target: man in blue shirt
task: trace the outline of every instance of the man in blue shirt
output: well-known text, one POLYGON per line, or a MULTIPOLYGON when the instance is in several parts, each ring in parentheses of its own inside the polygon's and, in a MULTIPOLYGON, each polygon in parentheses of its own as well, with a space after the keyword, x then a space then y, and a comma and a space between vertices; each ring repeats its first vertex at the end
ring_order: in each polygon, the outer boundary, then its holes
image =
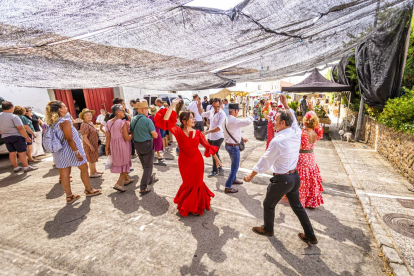
POLYGON ((226 114, 227 118, 229 115, 229 104, 227 99, 225 97, 223 100, 223 110, 226 114))
POLYGON ((158 136, 153 123, 148 117, 147 119, 148 111, 148 102, 138 102, 135 107, 138 113, 132 120, 130 125, 130 129, 133 135, 134 145, 137 152, 143 168, 143 174, 141 180, 140 186, 140 190, 141 196, 148 193, 152 190, 147 186, 154 183, 159 180, 152 173, 153 169, 154 149, 153 139, 157 138, 158 136))

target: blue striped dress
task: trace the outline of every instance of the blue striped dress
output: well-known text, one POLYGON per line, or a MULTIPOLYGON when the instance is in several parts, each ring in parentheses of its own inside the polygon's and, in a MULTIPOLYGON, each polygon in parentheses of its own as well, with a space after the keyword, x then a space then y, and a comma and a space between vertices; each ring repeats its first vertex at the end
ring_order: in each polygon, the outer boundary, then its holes
POLYGON ((64 117, 66 118, 61 117, 55 124, 53 127, 58 138, 62 143, 62 148, 60 151, 53 153, 55 163, 57 168, 77 167, 87 162, 86 156, 78 133, 76 129, 74 128, 70 117, 64 117), (67 120, 70 121, 72 129, 73 138, 79 151, 83 157, 83 161, 78 161, 76 156, 73 150, 72 150, 64 136, 63 130, 60 129, 59 125, 67 120))

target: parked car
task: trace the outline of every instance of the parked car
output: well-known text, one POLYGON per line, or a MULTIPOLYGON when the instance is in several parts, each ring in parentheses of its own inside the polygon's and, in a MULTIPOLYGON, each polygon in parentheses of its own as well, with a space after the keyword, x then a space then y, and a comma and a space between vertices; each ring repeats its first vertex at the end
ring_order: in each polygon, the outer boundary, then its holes
MULTIPOLYGON (((4 155, 9 153, 7 149, 5 144, 4 143, 1 138, 1 134, 0 137, 0 155, 4 155)), ((43 122, 45 118, 45 115, 38 113, 33 111, 32 113, 33 113, 39 117, 43 122)))
POLYGON ((148 105, 155 105, 155 100, 158 98, 162 99, 160 100, 167 102, 169 106, 173 100, 178 97, 178 98, 183 99, 184 103, 184 110, 187 109, 188 105, 192 102, 189 99, 185 98, 184 99, 181 95, 171 94, 158 94, 160 95, 154 94, 150 94, 152 95, 144 95, 144 99, 150 104, 148 105))

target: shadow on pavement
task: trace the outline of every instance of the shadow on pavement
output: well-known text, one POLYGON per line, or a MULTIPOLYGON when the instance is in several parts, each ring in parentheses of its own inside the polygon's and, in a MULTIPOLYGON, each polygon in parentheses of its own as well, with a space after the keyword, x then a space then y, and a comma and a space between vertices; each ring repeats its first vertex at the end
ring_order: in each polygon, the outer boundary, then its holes
POLYGON ((6 177, 0 180, 0 188, 3 188, 13 184, 20 184, 24 183, 30 176, 30 172, 28 173, 21 172, 17 173, 12 172, 6 177), (22 183, 20 183, 21 181, 22 183))
POLYGON ((344 242, 347 240, 351 241, 354 245, 358 246, 364 249, 366 253, 371 252, 370 240, 364 233, 361 229, 357 228, 350 227, 341 223, 335 215, 334 215, 328 210, 327 210, 322 206, 315 210, 306 210, 311 220, 315 221, 327 227, 323 231, 316 229, 315 230, 316 233, 321 233, 328 236, 333 239, 340 242, 344 242))
POLYGON ((87 214, 90 212, 90 208, 91 198, 87 197, 82 203, 76 202, 72 204, 68 204, 58 211, 58 212, 52 221, 47 221, 43 229, 48 233, 48 239, 55 239, 64 237, 70 235, 76 231, 81 223, 87 218, 87 214))
POLYGON ((186 226, 191 227, 191 232, 193 236, 197 241, 197 248, 193 256, 191 265, 185 265, 180 268, 181 275, 215 275, 215 270, 209 272, 206 266, 200 262, 205 253, 214 263, 223 263, 227 258, 227 256, 223 249, 228 240, 239 237, 239 232, 229 226, 225 226, 220 229, 224 232, 220 235, 220 230, 214 223, 215 217, 219 214, 212 209, 210 211, 206 211, 202 216, 198 217, 190 215, 187 217, 181 217, 180 220, 186 226))
POLYGON ((321 255, 321 250, 316 246, 308 246, 305 250, 304 256, 300 257, 292 253, 286 249, 284 245, 280 240, 275 237, 268 237, 269 241, 282 258, 294 269, 289 268, 283 265, 277 261, 271 256, 266 253, 264 255, 267 261, 273 264, 281 270, 284 275, 341 275, 345 276, 352 275, 349 271, 342 272, 341 274, 338 274, 332 271, 320 257, 321 255))
POLYGON ((140 205, 149 212, 151 216, 159 216, 164 214, 168 211, 169 207, 169 203, 167 199, 156 194, 151 184, 150 186, 153 191, 143 196, 139 196, 142 198, 138 198, 137 194, 139 190, 138 176, 129 177, 135 180, 134 182, 125 187, 126 192, 122 193, 114 190, 114 192, 107 197, 110 197, 114 207, 121 211, 125 214, 130 214, 138 211, 140 205))
POLYGON ((60 183, 56 183, 52 188, 46 195, 46 199, 55 199, 61 197, 65 194, 62 185, 60 183))
POLYGON ((48 172, 44 175, 43 174, 43 178, 54 177, 56 177, 57 182, 58 181, 59 175, 59 170, 56 168, 50 168, 48 172))

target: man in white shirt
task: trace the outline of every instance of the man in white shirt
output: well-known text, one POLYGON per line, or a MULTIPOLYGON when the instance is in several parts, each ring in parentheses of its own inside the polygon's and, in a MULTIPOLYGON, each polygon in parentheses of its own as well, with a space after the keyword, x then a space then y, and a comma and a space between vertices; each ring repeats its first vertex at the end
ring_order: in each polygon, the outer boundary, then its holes
POLYGON ((199 98, 198 94, 194 94, 193 96, 193 100, 188 107, 190 111, 194 113, 195 115, 196 125, 195 123, 194 129, 197 129, 201 131, 202 133, 204 130, 204 124, 201 115, 203 112, 203 110, 200 97, 199 98))
POLYGON ((97 117, 96 122, 98 124, 102 124, 104 121, 106 113, 105 109, 101 109, 100 111, 100 115, 97 117))
POLYGON ((299 237, 302 241, 317 244, 317 240, 315 236, 314 231, 307 214, 300 202, 299 196, 300 178, 296 169, 301 141, 301 136, 302 132, 293 113, 295 112, 287 106, 287 100, 285 95, 281 95, 280 99, 285 109, 279 110, 275 117, 274 126, 276 133, 265 153, 254 167, 252 173, 243 179, 247 182, 251 181, 256 174, 263 173, 270 169, 273 173, 274 177, 270 179, 270 183, 267 190, 266 197, 263 203, 264 209, 264 225, 259 227, 252 227, 254 232, 261 235, 274 236, 274 227, 275 209, 276 205, 284 195, 286 195, 292 209, 300 221, 305 233, 299 233, 299 237))
POLYGON ((240 153, 239 144, 242 138, 245 144, 248 140, 241 137, 241 128, 250 125, 254 120, 254 118, 250 116, 246 119, 238 119, 237 117, 240 109, 239 104, 229 103, 229 115, 226 120, 224 129, 225 145, 226 151, 229 153, 231 161, 231 170, 227 180, 225 184, 225 193, 236 193, 239 191, 231 186, 234 184, 243 184, 243 182, 236 179, 239 166, 240 162, 240 153))
MULTIPOLYGON (((203 134, 207 135, 207 139, 210 145, 217 146, 220 150, 220 147, 224 140, 223 128, 222 126, 225 119, 226 115, 222 109, 221 111, 220 104, 220 99, 214 98, 212 101, 212 109, 201 114, 202 117, 208 117, 210 122, 210 129, 203 134)), ((217 168, 216 162, 213 157, 213 169, 208 177, 213 177, 219 174, 222 175, 222 168, 217 168)), ((220 159, 220 157, 217 150, 216 156, 220 159)))

